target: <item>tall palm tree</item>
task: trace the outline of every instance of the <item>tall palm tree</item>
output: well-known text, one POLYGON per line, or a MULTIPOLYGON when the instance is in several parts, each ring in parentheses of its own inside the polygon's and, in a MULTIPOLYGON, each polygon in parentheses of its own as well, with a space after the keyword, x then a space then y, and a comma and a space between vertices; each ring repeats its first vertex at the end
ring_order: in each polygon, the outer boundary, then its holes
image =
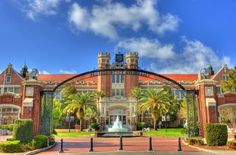
POLYGON ((152 117, 154 126, 154 130, 156 130, 156 123, 158 115, 158 114, 161 115, 168 113, 167 112, 176 101, 170 91, 164 88, 159 89, 155 89, 151 88, 153 89, 148 89, 145 93, 144 97, 140 100, 140 104, 138 106, 137 111, 139 112, 143 112, 147 111, 150 112, 152 117))
POLYGON ((91 108, 94 106, 93 102, 93 98, 91 94, 89 93, 78 92, 78 93, 70 95, 69 98, 71 99, 70 101, 67 105, 63 111, 64 113, 73 112, 80 121, 80 131, 84 130, 83 129, 83 122, 85 117, 85 113, 86 109, 91 108))
MULTIPOLYGON (((136 101, 136 107, 142 98, 143 96, 143 91, 138 87, 134 87, 131 91, 131 97, 133 97, 136 101)), ((142 118, 141 118, 143 122, 143 113, 141 114, 142 116, 142 118)))
MULTIPOLYGON (((97 110, 99 109, 99 104, 101 100, 105 95, 103 92, 104 91, 95 91, 94 93, 93 91, 93 96, 96 101, 95 101, 97 104, 97 110)), ((99 115, 100 115, 98 111, 97 112, 98 117, 98 121, 100 122, 100 118, 99 115)))

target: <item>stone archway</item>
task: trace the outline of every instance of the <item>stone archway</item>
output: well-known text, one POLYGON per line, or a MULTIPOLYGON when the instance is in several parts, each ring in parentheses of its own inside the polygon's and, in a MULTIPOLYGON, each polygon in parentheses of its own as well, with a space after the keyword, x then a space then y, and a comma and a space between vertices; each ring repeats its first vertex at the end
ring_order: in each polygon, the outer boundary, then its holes
POLYGON ((226 123, 228 125, 229 129, 233 130, 234 132, 236 129, 236 103, 228 103, 218 106, 219 117, 219 121, 223 123, 226 123))

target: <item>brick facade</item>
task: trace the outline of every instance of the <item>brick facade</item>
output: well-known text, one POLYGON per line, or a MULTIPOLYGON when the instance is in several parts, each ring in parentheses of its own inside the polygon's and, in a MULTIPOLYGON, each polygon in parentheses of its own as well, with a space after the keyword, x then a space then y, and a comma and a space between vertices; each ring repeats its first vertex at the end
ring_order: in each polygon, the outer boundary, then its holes
MULTIPOLYGON (((12 65, 9 65, 0 75, 0 84, 1 88, 0 101, 0 107, 10 107, 11 105, 15 105, 20 108, 20 113, 18 117, 32 119, 33 121, 33 130, 34 134, 38 134, 40 130, 41 94, 41 91, 46 90, 51 90, 59 83, 75 75, 65 74, 47 75, 39 74, 36 80, 30 80, 30 78, 24 76, 13 69, 12 65), (4 92, 6 87, 19 87, 16 93, 10 93, 4 92), (26 95, 26 87, 32 87, 33 91, 33 96, 30 97, 26 95), (11 77, 10 81, 6 82, 6 77, 11 77), (32 104, 27 104, 32 101, 32 104)), ((104 92, 105 96, 100 102, 98 107, 101 115, 101 121, 104 125, 111 124, 113 120, 113 115, 118 109, 121 114, 123 120, 135 126, 137 119, 135 114, 136 102, 131 97, 131 88, 138 87, 145 89, 149 87, 159 88, 163 86, 164 80, 159 77, 134 75, 124 75, 123 87, 119 82, 117 89, 124 89, 124 95, 116 96, 112 93, 112 75, 100 74, 99 75, 92 77, 88 75, 74 79, 73 82, 79 91, 94 91, 98 90, 104 92)), ((223 66, 219 71, 207 79, 202 79, 196 74, 163 74, 163 75, 180 83, 187 89, 191 89, 198 90, 198 107, 200 130, 200 135, 203 136, 206 123, 219 121, 219 117, 218 106, 230 104, 236 104, 236 94, 232 93, 225 93, 217 94, 217 88, 220 84, 224 76, 227 76, 227 67, 223 66)), ((109 53, 98 53, 98 69, 119 68, 138 68, 138 53, 127 53, 124 62, 121 59, 114 63, 110 62, 111 58, 109 53)))

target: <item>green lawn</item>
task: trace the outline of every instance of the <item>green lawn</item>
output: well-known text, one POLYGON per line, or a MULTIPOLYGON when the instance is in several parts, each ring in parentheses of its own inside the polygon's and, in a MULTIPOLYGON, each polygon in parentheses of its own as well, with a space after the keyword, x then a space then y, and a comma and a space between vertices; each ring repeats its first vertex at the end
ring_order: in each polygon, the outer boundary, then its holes
MULTIPOLYGON (((182 130, 184 129, 180 128, 171 128, 169 129, 159 129, 156 131, 154 131, 144 132, 144 136, 153 136, 170 137, 178 137, 183 136, 182 130)), ((84 132, 86 131, 81 132, 77 132, 73 131, 69 132, 68 131, 64 131, 62 132, 58 132, 56 136, 55 134, 55 137, 76 137, 85 136, 89 136, 94 134, 94 132, 84 132)))
POLYGON ((158 129, 157 131, 153 131, 145 132, 144 133, 145 136, 154 136, 169 137, 178 137, 183 136, 183 131, 182 133, 183 129, 181 128, 171 128, 169 129, 158 129))
POLYGON ((89 136, 95 133, 93 132, 87 132, 83 131, 81 132, 77 132, 71 131, 73 132, 58 132, 56 136, 55 134, 55 137, 76 137, 85 136, 89 136))

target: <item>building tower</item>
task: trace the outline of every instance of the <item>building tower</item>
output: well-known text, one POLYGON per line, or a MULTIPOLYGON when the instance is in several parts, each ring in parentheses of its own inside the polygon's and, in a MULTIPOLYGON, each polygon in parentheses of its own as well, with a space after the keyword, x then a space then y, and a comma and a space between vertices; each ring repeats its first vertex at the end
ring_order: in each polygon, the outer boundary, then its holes
MULTIPOLYGON (((106 74, 103 75, 102 73, 98 75, 98 91, 102 91, 105 95, 106 97, 110 97, 111 95, 111 76, 112 75, 106 74)), ((103 52, 98 54, 98 69, 109 69, 110 67, 110 54, 108 53, 103 53, 103 52)))
POLYGON ((106 69, 110 68, 110 53, 104 53, 102 52, 98 54, 98 69, 106 69))
MULTIPOLYGON (((138 86, 138 74, 134 73, 135 74, 125 75, 125 96, 129 97, 131 95, 131 91, 133 88, 138 86)), ((138 58, 139 60, 138 53, 136 52, 130 52, 126 54, 126 63, 127 69, 138 69, 138 58)))
POLYGON ((138 53, 136 52, 130 52, 126 54, 126 60, 127 68, 130 69, 138 69, 138 58, 139 60, 138 53))

